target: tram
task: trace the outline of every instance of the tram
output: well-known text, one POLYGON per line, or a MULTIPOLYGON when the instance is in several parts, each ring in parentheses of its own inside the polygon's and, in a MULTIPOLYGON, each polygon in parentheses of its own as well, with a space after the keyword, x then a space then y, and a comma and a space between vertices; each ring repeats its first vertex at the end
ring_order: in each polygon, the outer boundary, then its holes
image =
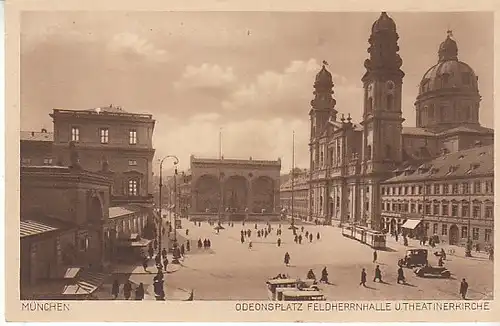
POLYGON ((386 249, 386 235, 378 231, 372 230, 362 226, 352 225, 346 225, 342 227, 342 235, 349 238, 354 239, 375 249, 386 249))

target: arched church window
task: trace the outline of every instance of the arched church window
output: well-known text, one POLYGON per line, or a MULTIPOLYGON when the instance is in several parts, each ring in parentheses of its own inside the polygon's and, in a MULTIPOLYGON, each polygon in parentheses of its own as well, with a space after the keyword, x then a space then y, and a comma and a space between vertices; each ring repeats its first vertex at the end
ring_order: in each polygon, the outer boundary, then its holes
POLYGON ((371 145, 367 145, 366 150, 366 158, 367 160, 371 160, 372 156, 372 149, 371 145))
POLYGON ((431 105, 428 109, 428 117, 430 118, 434 118, 434 105, 431 105))
POLYGON ((373 104, 373 100, 370 96, 367 101, 367 113, 371 113, 372 112, 373 104))
POLYGON ((393 96, 392 94, 388 94, 386 98, 387 102, 387 110, 390 111, 393 109, 393 96))

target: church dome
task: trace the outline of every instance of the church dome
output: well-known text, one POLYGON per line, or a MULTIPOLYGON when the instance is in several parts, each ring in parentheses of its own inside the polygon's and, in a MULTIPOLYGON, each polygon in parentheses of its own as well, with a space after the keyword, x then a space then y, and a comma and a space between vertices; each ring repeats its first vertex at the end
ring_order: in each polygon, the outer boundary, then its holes
POLYGON ((326 69, 325 65, 323 65, 321 70, 316 74, 315 83, 315 84, 330 85, 333 83, 332 80, 332 76, 330 72, 326 69))
POLYGON ((441 90, 454 90, 478 92, 478 88, 477 77, 473 69, 467 64, 458 60, 458 47, 456 42, 452 37, 450 30, 446 39, 446 40, 441 43, 438 51, 439 61, 426 72, 423 77, 420 84, 419 95, 420 95, 441 90))
POLYGON ((373 23, 372 28, 372 33, 375 33, 383 30, 396 31, 396 25, 393 19, 388 16, 386 12, 382 12, 379 18, 373 23))

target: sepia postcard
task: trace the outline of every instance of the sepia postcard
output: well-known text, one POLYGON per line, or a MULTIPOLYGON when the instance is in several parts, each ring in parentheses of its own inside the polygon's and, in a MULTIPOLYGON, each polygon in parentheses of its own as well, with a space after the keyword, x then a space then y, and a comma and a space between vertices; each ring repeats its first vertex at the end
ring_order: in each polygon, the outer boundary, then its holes
POLYGON ((496 57, 499 21, 493 1, 433 3, 348 1, 207 2, 155 1, 42 1, 20 0, 6 3, 6 123, 6 312, 8 321, 123 321, 260 322, 498 321, 500 296, 495 290, 495 164, 494 153, 496 57))

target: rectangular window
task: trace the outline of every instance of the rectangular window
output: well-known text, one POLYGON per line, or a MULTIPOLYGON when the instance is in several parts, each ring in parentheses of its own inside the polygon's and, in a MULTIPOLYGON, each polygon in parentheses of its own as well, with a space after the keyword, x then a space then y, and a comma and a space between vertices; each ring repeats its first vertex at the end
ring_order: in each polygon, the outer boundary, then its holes
POLYGON ((438 232, 438 223, 434 223, 433 226, 433 234, 437 234, 438 232))
POLYGON ((431 213, 431 204, 425 204, 425 213, 426 215, 430 215, 431 213))
POLYGON ((418 194, 421 195, 423 194, 423 187, 422 186, 418 186, 418 194))
POLYGON ((410 207, 411 207, 411 213, 415 213, 416 211, 415 210, 415 206, 416 208, 415 204, 412 203, 410 207))
POLYGON ((431 185, 426 185, 425 189, 426 187, 425 193, 428 195, 432 194, 431 193, 431 185))
POLYGON ((442 215, 447 216, 448 214, 448 204, 443 204, 442 207, 442 215))
POLYGON ((404 195, 409 195, 410 194, 409 189, 409 187, 408 186, 404 187, 405 191, 404 189, 404 195))
POLYGON ((443 194, 448 194, 449 189, 449 185, 447 184, 443 184, 443 194))
POLYGON ((442 224, 442 233, 441 231, 442 236, 446 236, 447 234, 447 224, 442 224))
POLYGON ((404 205, 404 212, 409 212, 409 205, 410 204, 406 203, 404 205))
POLYGON ((100 128, 99 131, 100 139, 100 143, 103 144, 108 144, 109 142, 109 129, 107 128, 100 128))
POLYGON ((434 194, 440 194, 440 186, 441 185, 438 184, 434 185, 434 194))
POLYGON ((472 236, 473 240, 479 240, 479 228, 474 227, 473 229, 472 227, 472 236))
POLYGON ((433 207, 433 214, 436 215, 440 215, 439 208, 439 204, 434 204, 433 207))
POLYGON ((486 206, 485 209, 485 219, 492 219, 493 217, 493 207, 491 206, 486 206))
POLYGON ((480 206, 478 204, 474 204, 473 207, 473 218, 479 218, 480 216, 480 206))
POLYGON ((128 190, 129 196, 137 196, 138 194, 138 181, 136 180, 129 180, 128 185, 128 190))
POLYGON ((461 231, 461 238, 467 238, 468 236, 467 230, 467 226, 462 226, 461 231))
POLYGON ((128 163, 129 166, 137 166, 137 161, 135 160, 129 160, 128 163))
POLYGON ((462 204, 462 217, 469 217, 469 204, 462 204))
POLYGON ((491 181, 486 181, 485 184, 485 192, 488 193, 492 193, 493 191, 493 182, 491 181))
POLYGON ((418 213, 421 214, 423 209, 423 205, 422 204, 418 204, 418 213))
POLYGON ((485 242, 491 242, 491 238, 492 230, 490 229, 485 229, 485 236, 484 238, 485 242))
POLYGON ((474 193, 481 193, 481 183, 480 181, 476 181, 475 183, 474 181, 474 193))
POLYGON ((464 182, 463 184, 462 182, 462 193, 464 194, 468 194, 469 192, 469 184, 468 182, 464 182))
POLYGON ((413 195, 415 194, 415 186, 411 186, 411 193, 410 191, 411 195, 413 195))
POLYGON ((452 187, 452 194, 458 194, 459 190, 458 192, 458 184, 453 184, 452 187))
POLYGON ((454 217, 458 217, 458 205, 456 204, 452 204, 452 216, 454 217))
POLYGON ((399 195, 405 195, 404 190, 404 188, 403 187, 399 187, 399 195))
POLYGON ((52 158, 44 158, 44 165, 50 166, 50 164, 51 166, 53 161, 52 158))
POLYGON ((133 129, 130 129, 129 132, 129 144, 133 145, 137 144, 137 130, 133 129))
POLYGON ((31 159, 29 158, 22 158, 21 161, 21 165, 30 165, 31 163, 31 159))
POLYGON ((71 141, 75 142, 79 142, 80 138, 80 131, 79 127, 72 127, 71 130, 71 141))

